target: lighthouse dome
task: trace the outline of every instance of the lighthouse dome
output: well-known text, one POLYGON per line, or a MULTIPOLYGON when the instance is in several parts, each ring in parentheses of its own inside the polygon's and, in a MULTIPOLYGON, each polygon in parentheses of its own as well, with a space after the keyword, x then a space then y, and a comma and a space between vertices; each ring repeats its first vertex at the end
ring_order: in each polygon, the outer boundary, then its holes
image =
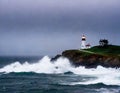
POLYGON ((86 40, 86 38, 83 34, 82 39, 82 40, 86 40))

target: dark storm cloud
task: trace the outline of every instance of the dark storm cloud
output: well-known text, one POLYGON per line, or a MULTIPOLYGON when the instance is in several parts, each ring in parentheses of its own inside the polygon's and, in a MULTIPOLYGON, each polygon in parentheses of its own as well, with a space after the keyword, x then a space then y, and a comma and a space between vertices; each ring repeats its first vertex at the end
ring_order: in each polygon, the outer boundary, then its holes
POLYGON ((112 29, 116 29, 120 28, 120 26, 117 24, 120 24, 120 20, 119 15, 120 17, 120 13, 119 11, 120 7, 119 5, 120 1, 116 0, 107 0, 105 1, 101 0, 97 0, 85 1, 77 0, 73 1, 73 0, 68 1, 64 0, 58 1, 60 0, 50 0, 52 1, 46 0, 38 0, 34 1, 32 0, 28 0, 22 1, 24 0, 18 1, 14 0, 8 1, 10 0, 2 0, 1 2, 0 9, 1 7, 0 20, 1 20, 0 23, 2 27, 6 27, 25 28, 29 27, 32 28, 37 27, 46 28, 59 28, 63 29, 66 28, 70 29, 73 28, 73 29, 77 28, 81 29, 80 28, 86 29, 86 27, 90 29, 108 29, 108 30, 112 29))
POLYGON ((90 42, 94 44, 98 44, 97 43, 100 38, 106 38, 110 39, 111 43, 120 44, 118 40, 119 39, 120 29, 120 11, 119 13, 120 5, 120 1, 118 0, 68 0, 70 1, 64 0, 1 0, 0 3, 0 52, 4 54, 8 54, 14 52, 13 54, 17 53, 20 54, 25 54, 25 52, 30 53, 37 54, 41 53, 41 51, 47 54, 48 53, 53 54, 56 52, 54 51, 70 48, 78 48, 80 40, 80 35, 84 33, 88 36, 90 42), (75 41, 77 41, 71 44, 70 40, 75 41), (58 48, 62 45, 62 49, 58 48), (15 42, 12 45, 11 42, 15 42))

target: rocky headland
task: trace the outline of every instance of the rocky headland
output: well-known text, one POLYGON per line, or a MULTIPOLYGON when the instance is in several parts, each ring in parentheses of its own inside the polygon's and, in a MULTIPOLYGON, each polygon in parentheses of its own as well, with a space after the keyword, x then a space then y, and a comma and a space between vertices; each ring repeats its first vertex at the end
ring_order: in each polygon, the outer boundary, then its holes
POLYGON ((85 66, 87 68, 95 68, 100 65, 104 67, 120 68, 120 46, 110 45, 106 45, 108 46, 95 46, 91 48, 87 49, 73 50, 75 49, 71 50, 66 50, 61 53, 63 54, 60 54, 51 59, 53 61, 57 60, 60 57, 64 57, 68 58, 73 65, 78 66, 85 66))

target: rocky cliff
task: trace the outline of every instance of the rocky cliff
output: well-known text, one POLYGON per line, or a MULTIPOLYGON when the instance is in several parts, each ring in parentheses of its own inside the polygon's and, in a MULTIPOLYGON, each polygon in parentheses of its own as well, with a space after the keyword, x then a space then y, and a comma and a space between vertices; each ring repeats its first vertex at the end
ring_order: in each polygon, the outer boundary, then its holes
POLYGON ((56 60, 58 58, 62 56, 63 57, 65 57, 69 59, 72 64, 76 66, 81 66, 79 65, 84 66, 87 68, 95 68, 99 65, 106 67, 108 67, 119 68, 120 66, 120 50, 117 49, 119 48, 117 48, 113 50, 115 52, 110 52, 112 51, 111 48, 113 49, 113 46, 101 48, 97 46, 90 49, 82 50, 70 50, 62 51, 64 52, 60 55, 55 56, 57 57, 52 58, 52 60, 56 60), (99 52, 95 50, 96 51, 93 51, 96 47, 98 51, 99 49, 99 52))

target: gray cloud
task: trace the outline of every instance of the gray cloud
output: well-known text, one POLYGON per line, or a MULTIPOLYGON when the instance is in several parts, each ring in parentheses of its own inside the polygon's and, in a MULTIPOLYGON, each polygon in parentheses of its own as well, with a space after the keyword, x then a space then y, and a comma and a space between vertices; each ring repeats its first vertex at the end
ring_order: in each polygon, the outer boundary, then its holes
POLYGON ((93 45, 98 44, 98 40, 101 38, 108 38, 112 44, 120 44, 119 40, 120 28, 120 11, 119 13, 120 5, 120 1, 118 0, 68 0, 70 1, 64 0, 34 0, 36 1, 30 0, 1 0, 0 3, 0 54, 8 55, 12 54, 19 55, 38 55, 49 54, 51 55, 61 51, 65 49, 75 48, 79 48, 80 46, 80 38, 83 33, 87 35, 88 39, 88 42, 92 43, 93 45))

